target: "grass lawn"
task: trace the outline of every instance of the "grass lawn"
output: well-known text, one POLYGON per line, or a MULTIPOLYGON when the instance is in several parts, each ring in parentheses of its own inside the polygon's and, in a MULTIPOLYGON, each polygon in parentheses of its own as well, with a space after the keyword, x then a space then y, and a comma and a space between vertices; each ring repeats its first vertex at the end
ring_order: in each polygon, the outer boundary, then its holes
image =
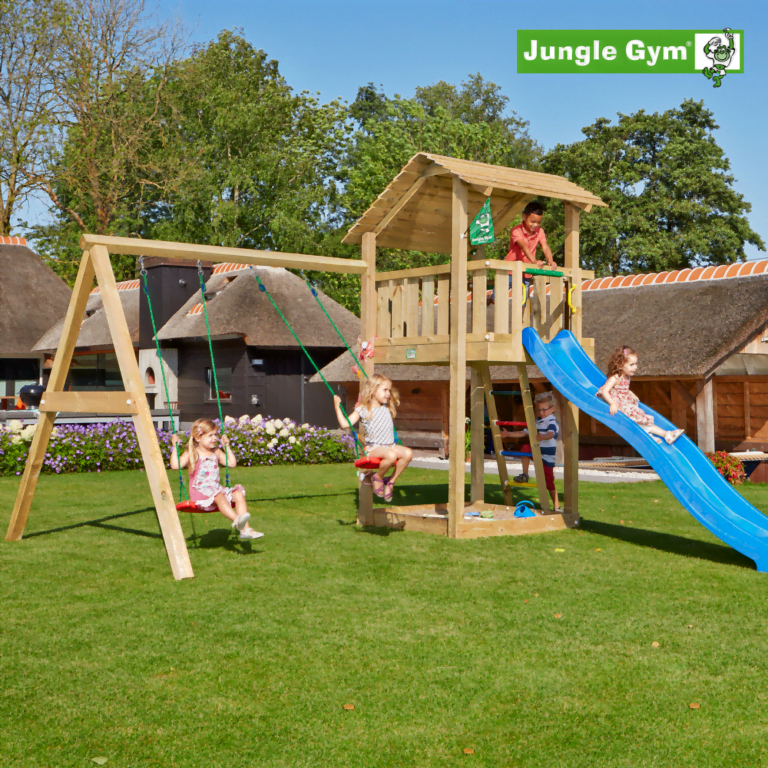
MULTIPOLYGON (((107 768, 150 766, 302 767, 307 766, 582 766, 611 768, 649 766, 760 766, 768 764, 768 644, 765 626, 768 574, 756 574, 753 563, 719 542, 689 516, 660 483, 581 485, 582 530, 460 542, 417 533, 357 529, 355 477, 347 466, 240 468, 233 475, 248 491, 254 526, 267 535, 253 544, 236 541, 219 515, 195 515, 199 546, 189 546, 196 579, 173 581, 143 473, 134 472, 41 477, 24 542, 0 544, 0 766, 88 766, 94 757, 108 757, 107 768)), ((405 475, 394 502, 406 505, 446 495, 447 474, 415 469, 405 475)), ((0 478, 0 526, 5 532, 19 478, 0 478)), ((747 485, 742 491, 758 508, 768 512, 768 487, 747 485)), ((489 480, 487 500, 501 500, 489 480)), ((191 535, 191 518, 181 521, 191 535)))

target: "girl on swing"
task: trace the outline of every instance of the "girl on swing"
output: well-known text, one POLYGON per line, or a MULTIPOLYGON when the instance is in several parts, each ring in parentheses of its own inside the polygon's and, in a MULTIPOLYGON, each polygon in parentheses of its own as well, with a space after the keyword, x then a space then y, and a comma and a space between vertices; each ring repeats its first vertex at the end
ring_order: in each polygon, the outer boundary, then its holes
MULTIPOLYGON (((361 420, 365 431, 365 451, 368 456, 374 458, 381 458, 380 468, 371 475, 374 493, 386 501, 391 501, 395 482, 411 461, 413 454, 412 449, 396 443, 393 419, 399 402, 398 391, 392 387, 392 381, 380 374, 374 374, 365 383, 361 391, 358 405, 349 417, 349 422, 353 425, 361 420), (390 477, 385 478, 386 472, 394 466, 394 471, 390 477)), ((341 428, 346 430, 349 426, 341 410, 341 398, 336 394, 334 401, 338 421, 341 428)))
MULTIPOLYGON (((251 528, 248 523, 251 515, 247 512, 244 487, 238 484, 232 488, 220 486, 219 465, 233 468, 237 466, 237 460, 230 447, 228 436, 220 436, 218 426, 211 419, 199 419, 193 423, 187 448, 180 458, 181 469, 189 466, 190 498, 200 510, 213 511, 217 509, 232 522, 232 527, 238 530, 240 540, 251 540, 261 538, 264 534, 251 528), (220 441, 226 448, 226 453, 217 447, 220 441)), ((178 455, 175 446, 181 442, 179 435, 173 435, 171 439, 173 449, 170 458, 170 467, 175 470, 179 469, 178 455)))

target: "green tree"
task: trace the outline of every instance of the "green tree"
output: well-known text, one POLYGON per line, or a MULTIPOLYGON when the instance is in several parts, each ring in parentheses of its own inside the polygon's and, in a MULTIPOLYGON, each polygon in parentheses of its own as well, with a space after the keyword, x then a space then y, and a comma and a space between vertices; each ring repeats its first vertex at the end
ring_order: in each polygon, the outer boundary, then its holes
MULTIPOLYGON (((495 83, 484 81, 479 74, 470 77, 458 87, 442 81, 430 86, 416 88, 414 98, 388 97, 371 83, 361 88, 349 111, 357 126, 341 171, 344 184, 345 229, 362 215, 415 153, 426 152, 510 167, 535 168, 541 149, 528 134, 527 123, 508 108, 509 100, 495 83)), ((392 249, 379 249, 378 265, 382 271, 444 263, 450 258, 445 254, 428 254, 392 249)), ((350 306, 353 296, 351 278, 334 277, 335 291, 328 290, 338 300, 350 306)), ((493 248, 506 254, 505 233, 500 233, 493 248)))
POLYGON ((234 32, 226 31, 181 62, 171 87, 173 114, 178 127, 169 150, 178 156, 180 165, 188 157, 191 172, 168 195, 157 198, 149 231, 157 238, 231 246, 315 253, 338 217, 335 172, 348 132, 345 107, 337 101, 322 105, 307 93, 295 94, 279 73, 278 63, 234 32))
MULTIPOLYGON (((679 108, 649 115, 643 110, 631 115, 620 114, 615 126, 603 117, 584 129, 585 139, 570 145, 557 145, 543 160, 544 171, 564 176, 597 195, 610 207, 596 208, 580 218, 580 249, 583 265, 601 275, 672 270, 708 264, 723 264, 745 259, 744 244, 749 243, 765 251, 763 240, 750 227, 746 215, 752 207, 735 189, 729 161, 712 134, 718 127, 711 112, 702 103, 687 99, 679 108)), ((563 229, 562 203, 550 202, 544 223, 553 251, 562 249, 563 229)))
MULTIPOLYGON (((48 135, 46 163, 26 173, 46 194, 52 207, 53 223, 31 227, 30 234, 41 254, 60 275, 72 281, 79 262, 78 239, 83 232, 123 235, 141 232, 146 198, 176 181, 171 155, 164 151, 172 125, 164 108, 166 86, 181 45, 180 32, 169 24, 155 24, 143 0, 66 0, 66 22, 56 40, 56 47, 46 67, 54 98, 52 113, 54 133, 48 135)), ((118 279, 132 277, 136 268, 133 257, 113 257, 113 266, 118 279)))
POLYGON ((40 190, 37 176, 46 159, 46 145, 49 140, 56 112, 56 99, 48 68, 67 23, 64 5, 57 0, 0 0, 0 236, 10 234, 14 215, 29 196, 40 190))

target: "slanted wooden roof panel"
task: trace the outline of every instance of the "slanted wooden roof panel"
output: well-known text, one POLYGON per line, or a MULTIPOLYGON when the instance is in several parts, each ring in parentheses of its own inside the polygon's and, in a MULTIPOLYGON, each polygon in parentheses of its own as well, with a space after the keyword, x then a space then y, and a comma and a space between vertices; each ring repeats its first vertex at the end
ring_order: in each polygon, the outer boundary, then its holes
POLYGON ((601 199, 563 177, 423 153, 415 155, 348 232, 343 242, 359 244, 365 232, 377 232, 377 245, 441 253, 450 251, 450 230, 453 176, 460 178, 469 185, 468 196, 470 218, 474 218, 486 198, 484 191, 492 186, 491 202, 494 218, 498 217, 509 203, 523 198, 548 197, 569 201, 583 206, 605 206, 601 199), (434 228, 442 230, 436 236, 434 228), (435 218, 423 218, 430 214, 435 218))

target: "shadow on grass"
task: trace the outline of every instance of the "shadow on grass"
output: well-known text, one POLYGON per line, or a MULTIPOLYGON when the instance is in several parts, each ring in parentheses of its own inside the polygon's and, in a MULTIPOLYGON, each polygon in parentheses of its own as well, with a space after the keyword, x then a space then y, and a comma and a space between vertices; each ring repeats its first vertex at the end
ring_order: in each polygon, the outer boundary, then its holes
POLYGON ((24 539, 28 539, 85 527, 95 527, 155 539, 162 539, 162 535, 156 532, 152 532, 120 526, 108 524, 108 521, 115 520, 143 513, 150 511, 154 511, 154 507, 148 507, 143 509, 107 516, 105 517, 50 529, 30 533, 23 536, 24 539))
POLYGON ((234 537, 231 529, 213 529, 196 538, 197 547, 203 549, 223 549, 241 555, 245 555, 260 554, 262 550, 253 548, 251 541, 246 540, 242 541, 238 538, 234 537))
POLYGON ((579 526, 581 530, 633 544, 679 555, 755 570, 756 566, 753 561, 726 545, 707 542, 666 533, 590 520, 582 518, 579 526))

